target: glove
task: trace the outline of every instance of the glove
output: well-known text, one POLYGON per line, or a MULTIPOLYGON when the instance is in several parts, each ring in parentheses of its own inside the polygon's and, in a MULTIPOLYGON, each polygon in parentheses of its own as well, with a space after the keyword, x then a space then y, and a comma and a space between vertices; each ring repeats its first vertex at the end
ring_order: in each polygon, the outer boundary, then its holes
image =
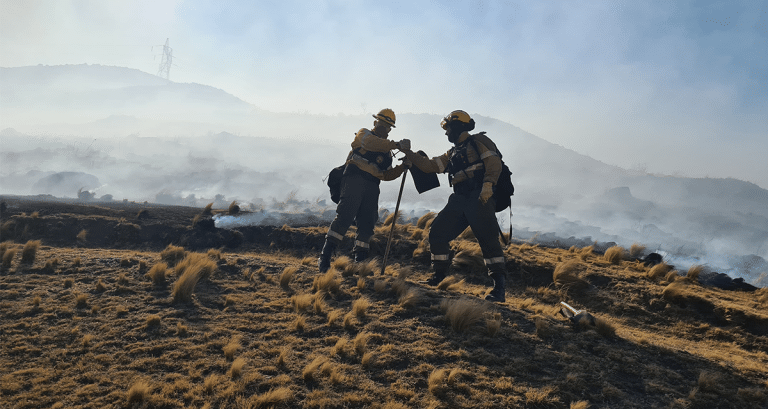
POLYGON ((396 143, 398 149, 402 151, 410 151, 411 147, 411 144, 409 139, 403 139, 396 143))
POLYGON ((407 158, 407 156, 405 156, 399 160, 403 161, 402 162, 401 164, 410 169, 411 168, 413 164, 410 159, 407 158))
POLYGON ((493 184, 490 182, 484 182, 482 188, 479 198, 480 201, 484 204, 492 197, 493 193, 493 184))

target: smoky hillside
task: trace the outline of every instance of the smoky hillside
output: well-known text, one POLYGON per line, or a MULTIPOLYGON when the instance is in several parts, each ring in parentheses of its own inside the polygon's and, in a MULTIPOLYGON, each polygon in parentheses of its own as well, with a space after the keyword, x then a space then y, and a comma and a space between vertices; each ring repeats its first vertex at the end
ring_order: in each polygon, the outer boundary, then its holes
MULTIPOLYGON (((324 179, 331 168, 343 164, 356 130, 372 125, 371 111, 353 115, 313 115, 301 112, 277 113, 252 105, 223 90, 199 84, 176 83, 134 69, 94 65, 0 68, 0 193, 14 195, 45 195, 91 201, 133 201, 201 207, 214 201, 220 207, 235 202, 259 215, 249 219, 223 218, 217 222, 222 226, 281 222, 331 221, 335 212, 324 179), (271 213, 294 216, 290 219, 269 217, 271 213)), ((513 173, 516 192, 512 202, 512 227, 515 238, 560 246, 584 245, 597 241, 628 246, 638 242, 660 253, 682 268, 697 264, 757 283, 768 268, 768 190, 738 179, 692 178, 657 175, 611 166, 546 141, 511 124, 470 111, 478 126, 495 142, 513 173)), ((413 148, 437 157, 451 147, 439 126, 441 115, 397 112, 397 127, 390 133, 390 139, 410 138, 413 148)), ((451 192, 444 174, 439 188, 419 195, 409 179, 400 203, 407 219, 440 209, 451 192)), ((381 208, 394 209, 400 182, 382 182, 381 208)), ((502 229, 509 229, 510 212, 497 213, 502 229)), ((643 148, 629 145, 626 150, 643 148)))

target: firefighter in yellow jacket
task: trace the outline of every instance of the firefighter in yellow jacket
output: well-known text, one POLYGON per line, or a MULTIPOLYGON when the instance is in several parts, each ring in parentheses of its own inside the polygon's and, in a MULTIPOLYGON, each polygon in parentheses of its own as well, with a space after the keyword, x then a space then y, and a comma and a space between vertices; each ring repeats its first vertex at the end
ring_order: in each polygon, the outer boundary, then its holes
POLYGON ((475 121, 464 111, 457 110, 452 112, 442 120, 441 125, 450 142, 455 145, 446 153, 431 159, 414 153, 408 149, 402 149, 414 166, 427 173, 448 173, 450 183, 454 190, 445 206, 434 219, 429 234, 433 274, 425 283, 433 286, 439 284, 447 275, 451 264, 449 243, 469 226, 479 242, 490 277, 494 280, 494 287, 486 297, 488 301, 505 302, 505 284, 506 272, 504 255, 499 240, 499 230, 495 214, 495 203, 492 195, 502 169, 502 163, 495 145, 483 132, 475 134, 468 133, 475 128, 475 121))
POLYGON ((410 149, 410 142, 406 139, 396 142, 387 139, 390 131, 395 127, 395 113, 390 109, 383 109, 376 115, 372 130, 363 128, 358 131, 351 145, 352 149, 348 156, 342 180, 340 199, 336 210, 337 214, 328 231, 325 242, 318 261, 318 267, 322 274, 330 268, 331 259, 335 250, 352 223, 356 223, 357 233, 353 251, 356 263, 365 260, 369 253, 369 242, 372 236, 375 224, 378 219, 378 202, 380 180, 389 181, 398 178, 407 168, 407 161, 392 168, 393 156, 391 151, 395 149, 410 149))

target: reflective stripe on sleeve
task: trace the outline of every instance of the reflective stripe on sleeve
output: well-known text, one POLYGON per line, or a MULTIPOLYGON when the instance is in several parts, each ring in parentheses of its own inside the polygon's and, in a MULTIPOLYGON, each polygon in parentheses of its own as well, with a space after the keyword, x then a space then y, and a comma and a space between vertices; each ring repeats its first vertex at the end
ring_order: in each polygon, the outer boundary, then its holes
POLYGON ((357 247, 364 248, 368 248, 370 247, 369 243, 358 240, 355 240, 355 246, 357 247))
POLYGON ((343 239, 343 235, 340 234, 333 231, 329 229, 327 235, 329 237, 335 238, 336 239, 341 240, 343 239))
POLYGON ((449 256, 448 254, 440 255, 436 254, 432 254, 431 256, 431 260, 434 261, 447 261, 449 260, 449 256))
POLYGON ((438 167, 438 173, 443 173, 445 169, 445 164, 443 164, 441 157, 434 157, 433 160, 437 165, 438 167))
POLYGON ((503 256, 501 257, 497 257, 488 259, 484 259, 485 264, 486 266, 488 265, 500 263, 504 263, 505 262, 505 258, 503 256))

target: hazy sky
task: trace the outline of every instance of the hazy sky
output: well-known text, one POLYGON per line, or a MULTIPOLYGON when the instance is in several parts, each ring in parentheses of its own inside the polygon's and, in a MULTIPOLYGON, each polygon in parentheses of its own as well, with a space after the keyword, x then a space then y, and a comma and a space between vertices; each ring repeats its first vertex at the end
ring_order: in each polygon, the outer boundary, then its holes
POLYGON ((170 78, 178 82, 195 82, 220 88, 266 110, 331 114, 372 113, 385 106, 400 112, 444 114, 456 108, 501 119, 543 138, 613 165, 682 176, 735 177, 768 186, 768 1, 459 1, 221 1, 134 1, 0 0, 0 67, 86 63, 125 66, 156 74, 164 41, 169 37, 174 57, 170 78))

